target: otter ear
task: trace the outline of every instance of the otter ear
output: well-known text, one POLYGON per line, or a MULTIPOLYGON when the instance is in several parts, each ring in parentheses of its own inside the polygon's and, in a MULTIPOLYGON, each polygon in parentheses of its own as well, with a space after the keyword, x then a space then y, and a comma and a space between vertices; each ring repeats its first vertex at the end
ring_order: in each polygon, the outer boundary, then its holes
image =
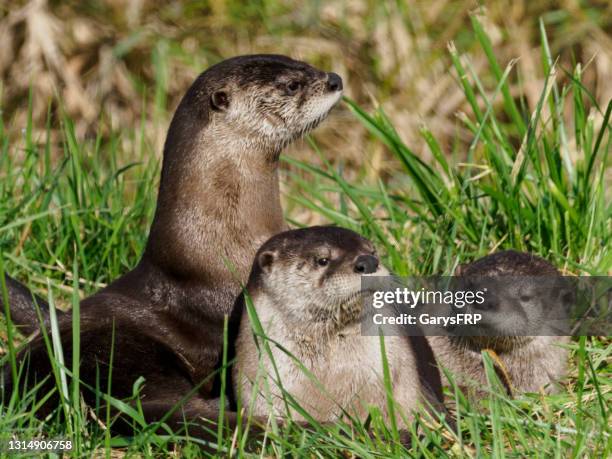
POLYGON ((230 104, 228 92, 224 90, 220 90, 214 92, 211 96, 210 101, 212 109, 218 111, 226 111, 230 104))
POLYGON ((266 273, 270 272, 272 265, 276 258, 276 252, 269 251, 265 251, 258 255, 258 263, 261 269, 266 273))

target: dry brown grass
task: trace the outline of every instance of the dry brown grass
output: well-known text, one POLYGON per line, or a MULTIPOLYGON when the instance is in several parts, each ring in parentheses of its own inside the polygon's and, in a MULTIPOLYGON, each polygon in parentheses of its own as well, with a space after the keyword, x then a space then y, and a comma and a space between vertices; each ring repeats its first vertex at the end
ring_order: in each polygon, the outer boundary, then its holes
MULTIPOLYGON (((603 106, 612 96, 612 4, 608 2, 546 1, 488 2, 487 10, 478 9, 475 1, 459 0, 408 1, 338 0, 317 4, 290 0, 264 0, 257 6, 252 2, 211 0, 206 7, 195 1, 156 2, 144 0, 109 0, 96 2, 0 1, 0 47, 1 103, 4 119, 13 138, 17 138, 27 119, 28 91, 32 87, 34 130, 44 131, 49 107, 52 114, 51 127, 57 130, 62 109, 75 121, 78 135, 84 137, 126 127, 136 129, 144 118, 146 135, 159 153, 171 111, 198 71, 223 58, 241 53, 270 52, 289 54, 335 71, 344 76, 347 95, 367 106, 382 104, 405 142, 418 153, 428 156, 418 131, 424 125, 434 132, 448 152, 459 138, 459 147, 470 138, 457 121, 457 115, 468 110, 462 93, 450 68, 447 46, 452 42, 487 83, 488 68, 483 53, 477 49, 469 24, 469 13, 480 13, 502 64, 518 58, 512 78, 516 94, 524 91, 530 110, 536 105, 545 76, 541 74, 538 17, 545 18, 553 55, 560 55, 560 67, 570 69, 574 61, 583 63, 585 85, 603 106)), ((392 169, 393 164, 380 144, 367 141, 367 134, 346 110, 340 110, 319 132, 317 137, 330 158, 342 158, 347 165, 360 167, 366 162, 373 177, 392 169)), ((302 155, 309 149, 297 146, 302 155)), ((133 145, 126 145, 126 152, 134 150, 133 145)), ((559 81, 567 78, 559 71, 559 81)))

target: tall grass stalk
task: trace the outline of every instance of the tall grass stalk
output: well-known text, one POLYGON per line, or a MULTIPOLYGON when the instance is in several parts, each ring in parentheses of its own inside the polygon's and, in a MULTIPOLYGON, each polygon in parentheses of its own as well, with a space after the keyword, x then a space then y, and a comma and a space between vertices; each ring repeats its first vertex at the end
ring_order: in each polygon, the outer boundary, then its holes
POLYGON ((425 125, 421 132, 433 159, 429 164, 402 142, 382 107, 370 114, 348 98, 346 104, 373 136, 381 141, 403 168, 389 181, 366 185, 354 185, 325 160, 322 168, 287 158, 287 162, 315 181, 315 187, 300 178, 296 180, 299 202, 338 224, 352 227, 373 237, 384 247, 390 264, 399 274, 416 273, 451 272, 458 260, 471 259, 497 249, 508 248, 531 251, 550 259, 571 273, 604 274, 612 272, 612 207, 607 203, 609 179, 605 172, 609 165, 612 100, 601 108, 580 81, 581 72, 566 72, 566 84, 559 90, 559 74, 547 48, 546 35, 542 32, 544 55, 542 71, 545 77, 540 98, 533 112, 523 116, 524 123, 518 123, 516 104, 508 99, 512 63, 503 71, 490 52, 490 44, 476 18, 472 18, 476 33, 493 71, 494 86, 490 93, 471 66, 468 58, 460 55, 454 46, 449 47, 454 70, 473 112, 473 119, 462 113, 460 120, 474 132, 474 140, 464 159, 456 164, 450 164, 448 158, 461 156, 460 152, 445 152, 425 125), (334 193, 350 203, 339 208, 332 203, 334 193), (575 136, 570 144, 565 127, 572 123, 575 136))

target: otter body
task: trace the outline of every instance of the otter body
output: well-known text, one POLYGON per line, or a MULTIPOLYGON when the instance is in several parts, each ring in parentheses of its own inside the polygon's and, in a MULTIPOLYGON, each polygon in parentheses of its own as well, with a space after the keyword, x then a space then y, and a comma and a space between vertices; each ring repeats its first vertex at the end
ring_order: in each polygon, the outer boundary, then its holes
MULTIPOLYGON (((533 338, 527 343, 514 345, 512 349, 496 352, 504 367, 498 371, 506 371, 507 375, 498 374, 504 385, 509 384, 510 391, 523 392, 538 392, 542 389, 552 393, 555 389, 555 383, 563 378, 567 369, 567 351, 559 346, 569 342, 569 337, 542 336, 533 338), (503 381, 506 375, 509 381, 503 381)), ((431 336, 429 341, 440 364, 454 375, 459 386, 465 388, 468 393, 481 397, 488 393, 481 389, 488 386, 481 352, 489 347, 474 345, 465 342, 465 339, 454 339, 443 336, 431 336)), ((446 377, 443 373, 442 377, 444 385, 449 383, 446 377)))
MULTIPOLYGON (((498 287, 486 294, 494 296, 478 307, 470 306, 474 312, 482 314, 485 321, 482 325, 491 331, 490 336, 428 336, 429 341, 440 365, 452 372, 458 385, 477 399, 488 394, 484 389, 488 384, 481 352, 493 351, 499 359, 495 366, 495 370, 508 392, 537 392, 541 390, 554 391, 556 382, 563 378, 566 372, 568 353, 563 345, 569 342, 569 336, 556 336, 559 315, 554 310, 566 308, 568 299, 563 288, 560 274, 556 268, 544 259, 530 254, 509 250, 484 257, 458 269, 456 275, 472 282, 473 286, 481 282, 489 287, 491 280, 499 280, 498 287), (541 336, 522 336, 529 333, 541 333, 541 336)), ((442 382, 448 383, 445 374, 442 382)))
MULTIPOLYGON (((340 98, 342 86, 340 78, 284 56, 254 55, 229 59, 212 67, 199 76, 179 104, 170 126, 165 145, 157 208, 144 254, 136 268, 81 303, 81 377, 86 384, 96 388, 96 377, 105 393, 113 343, 112 393, 116 398, 130 397, 135 380, 142 376, 146 380, 141 394, 145 417, 148 422, 159 420, 189 392, 195 390, 195 394, 166 421, 176 428, 186 419, 217 419, 218 408, 212 374, 222 350, 224 316, 230 313, 242 281, 246 281, 252 258, 261 243, 285 227, 280 204, 277 169, 280 151, 288 144, 311 130, 324 118, 340 98)), ((50 374, 50 365, 43 339, 37 335, 19 358, 29 355, 30 377, 40 380, 50 374)), ((60 318, 59 327, 68 368, 72 355, 72 316, 67 314, 60 318)), ((84 389, 85 401, 94 402, 93 394, 84 389)), ((43 407, 43 412, 56 406, 51 402, 43 407)))
MULTIPOLYGON (((363 420, 367 417, 369 406, 377 406, 388 421, 387 398, 383 372, 383 358, 379 336, 361 336, 360 318, 362 313, 361 275, 389 274, 379 263, 371 243, 350 230, 328 227, 314 227, 280 233, 262 246, 258 253, 247 288, 262 327, 268 339, 274 365, 262 345, 263 340, 254 336, 246 307, 235 309, 242 312, 236 344, 236 362, 233 372, 235 391, 245 398, 244 407, 253 405, 254 415, 269 415, 271 406, 276 415, 283 416, 287 414, 281 391, 276 383, 277 373, 284 390, 293 396, 305 410, 320 422, 334 422, 346 412, 363 420), (268 377, 270 392, 268 397, 263 380, 268 377), (304 372, 295 359, 303 364, 308 373, 304 372)), ((424 339, 395 336, 384 336, 386 358, 389 365, 394 400, 408 418, 425 400, 436 403, 442 399, 439 373, 431 371, 435 364, 431 349, 419 347, 417 340, 426 343, 424 339)), ((306 420, 299 412, 292 410, 294 420, 306 420)))

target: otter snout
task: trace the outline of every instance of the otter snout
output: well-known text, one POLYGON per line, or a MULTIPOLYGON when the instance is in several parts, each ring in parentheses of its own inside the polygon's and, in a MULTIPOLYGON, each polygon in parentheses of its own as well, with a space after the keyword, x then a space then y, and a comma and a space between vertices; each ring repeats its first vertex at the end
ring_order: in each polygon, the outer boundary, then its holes
POLYGON ((499 299, 495 298, 488 298, 487 300, 481 303, 476 302, 471 305, 473 309, 481 311, 485 311, 494 312, 500 310, 500 303, 499 299))
POLYGON ((337 74, 333 72, 329 72, 328 74, 327 85, 327 89, 332 92, 342 91, 343 87, 343 83, 341 77, 337 74))
POLYGON ((361 255, 357 257, 354 266, 354 272, 361 274, 370 274, 376 272, 379 264, 379 261, 377 257, 372 255, 361 255))

